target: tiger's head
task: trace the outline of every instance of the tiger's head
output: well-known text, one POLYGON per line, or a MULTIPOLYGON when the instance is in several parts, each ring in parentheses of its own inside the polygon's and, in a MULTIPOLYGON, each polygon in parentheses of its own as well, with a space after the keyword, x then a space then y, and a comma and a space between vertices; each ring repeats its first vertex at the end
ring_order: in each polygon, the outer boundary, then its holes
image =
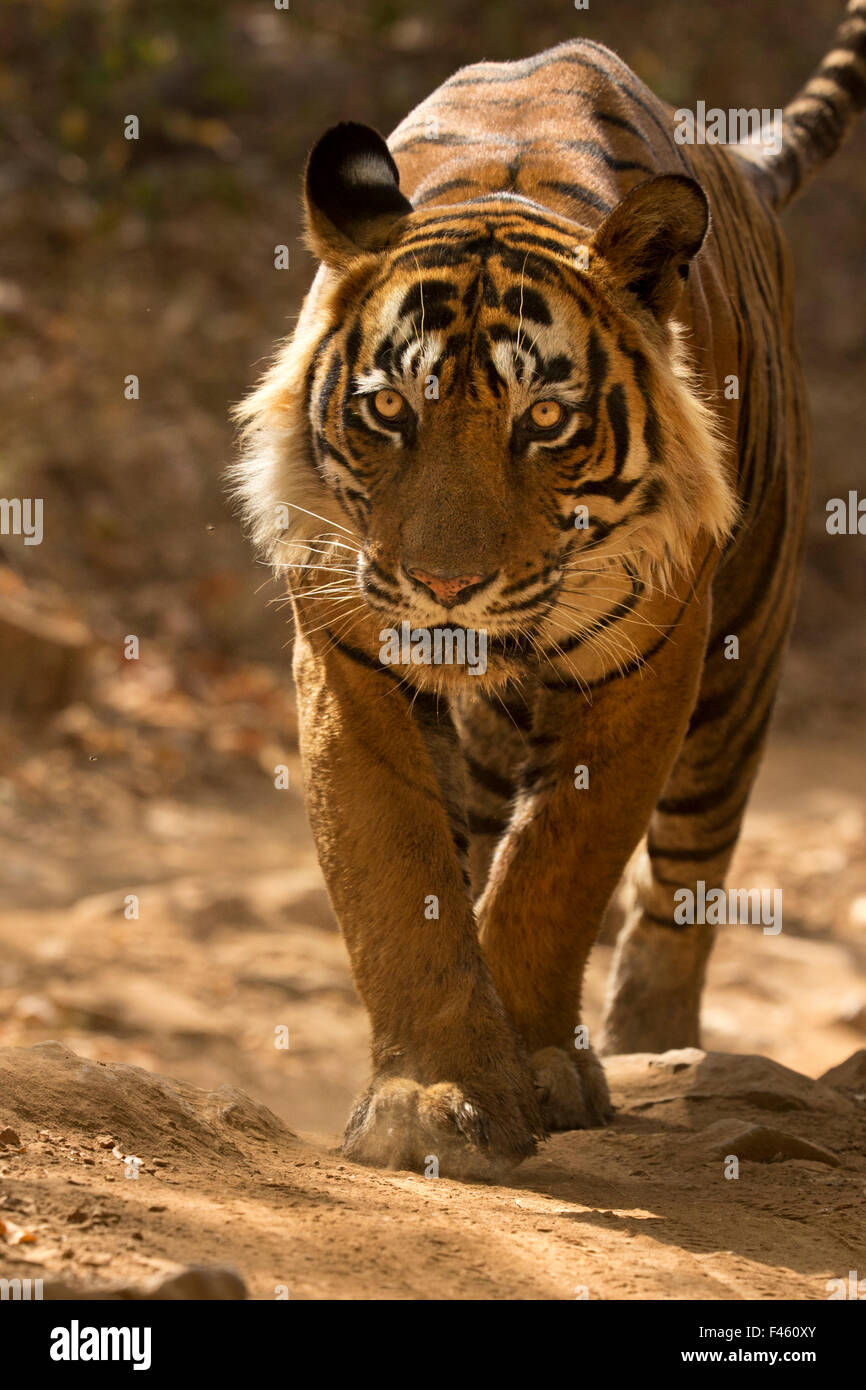
POLYGON ((711 414, 697 393, 684 360, 675 314, 690 261, 700 249, 708 227, 707 201, 697 182, 679 175, 657 176, 633 189, 592 233, 522 196, 495 193, 454 205, 415 209, 400 190, 397 168, 383 139, 368 127, 345 123, 330 130, 313 149, 306 172, 307 242, 322 263, 296 331, 255 393, 239 409, 247 444, 237 476, 255 536, 273 560, 300 568, 334 541, 362 601, 386 623, 482 628, 504 646, 550 634, 575 584, 613 564, 639 586, 690 567, 698 540, 720 543, 731 530, 736 507, 711 414))

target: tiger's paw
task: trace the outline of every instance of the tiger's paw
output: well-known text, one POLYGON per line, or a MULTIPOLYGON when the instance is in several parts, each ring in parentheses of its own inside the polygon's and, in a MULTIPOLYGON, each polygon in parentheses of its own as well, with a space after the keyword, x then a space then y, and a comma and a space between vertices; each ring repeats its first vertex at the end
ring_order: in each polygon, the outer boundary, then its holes
POLYGON ((534 1154, 544 1131, 534 1096, 523 1097, 523 1104, 507 1093, 476 1093, 454 1082, 442 1082, 427 1087, 407 1078, 393 1077, 376 1080, 358 1101, 345 1130, 342 1152, 351 1160, 372 1166, 433 1172, 438 1176, 466 1179, 498 1179, 504 1177, 524 1159, 534 1154))
POLYGON ((608 1123, 614 1113, 603 1068, 592 1048, 576 1049, 571 1053, 562 1048, 550 1046, 534 1052, 530 1059, 533 1067, 543 1120, 551 1131, 600 1127, 608 1123))

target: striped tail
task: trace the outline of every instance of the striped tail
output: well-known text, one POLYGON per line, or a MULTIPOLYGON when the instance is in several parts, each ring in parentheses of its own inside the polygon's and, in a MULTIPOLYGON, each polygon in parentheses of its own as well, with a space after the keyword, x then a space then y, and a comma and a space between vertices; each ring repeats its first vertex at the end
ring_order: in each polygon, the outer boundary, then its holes
POLYGON ((866 0, 849 0, 845 17, 838 29, 834 46, 794 100, 783 109, 781 149, 759 161, 772 180, 774 206, 781 210, 836 151, 847 136, 857 114, 866 104, 866 0))

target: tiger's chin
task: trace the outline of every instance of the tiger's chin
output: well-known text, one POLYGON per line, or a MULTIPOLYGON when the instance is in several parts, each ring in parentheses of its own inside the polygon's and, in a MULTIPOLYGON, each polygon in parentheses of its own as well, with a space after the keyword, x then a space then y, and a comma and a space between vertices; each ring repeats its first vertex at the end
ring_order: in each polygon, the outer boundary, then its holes
POLYGON ((502 690, 514 680, 514 667, 504 662, 491 662, 484 671, 476 674, 458 667, 432 667, 411 666, 400 669, 399 676, 406 684, 425 693, 464 698, 476 694, 490 694, 502 690))
POLYGON ((532 665, 535 659, 532 638, 526 631, 516 632, 500 625, 470 625, 455 618, 417 621, 407 616, 385 618, 382 614, 379 632, 378 660, 402 681, 426 692, 467 695, 472 689, 482 692, 500 688, 515 677, 515 662, 532 665))

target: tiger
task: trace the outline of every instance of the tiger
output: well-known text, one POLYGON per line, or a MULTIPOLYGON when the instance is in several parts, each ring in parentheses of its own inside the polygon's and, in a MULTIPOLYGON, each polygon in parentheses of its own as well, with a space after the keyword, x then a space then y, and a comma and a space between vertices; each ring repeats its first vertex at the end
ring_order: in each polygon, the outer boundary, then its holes
POLYGON ((700 999, 715 929, 680 920, 678 892, 722 889, 765 742, 797 593, 807 509, 810 446, 805 393, 793 332, 792 265, 778 216, 844 138, 866 98, 866 0, 850 0, 830 52, 782 115, 781 137, 710 143, 679 139, 675 112, 652 93, 612 49, 575 38, 530 58, 462 67, 413 110, 387 140, 369 126, 347 121, 328 129, 308 155, 303 186, 306 242, 319 264, 293 333, 236 412, 241 440, 232 479, 252 541, 283 583, 294 619, 293 665, 305 799, 323 875, 371 1028, 371 1080, 349 1115, 341 1151, 359 1163, 475 1179, 507 1174, 555 1131, 605 1125, 613 1112, 601 1057, 699 1046, 700 999), (630 864, 631 900, 615 946, 601 1032, 591 1039, 580 1015, 584 968, 604 915, 630 864))

